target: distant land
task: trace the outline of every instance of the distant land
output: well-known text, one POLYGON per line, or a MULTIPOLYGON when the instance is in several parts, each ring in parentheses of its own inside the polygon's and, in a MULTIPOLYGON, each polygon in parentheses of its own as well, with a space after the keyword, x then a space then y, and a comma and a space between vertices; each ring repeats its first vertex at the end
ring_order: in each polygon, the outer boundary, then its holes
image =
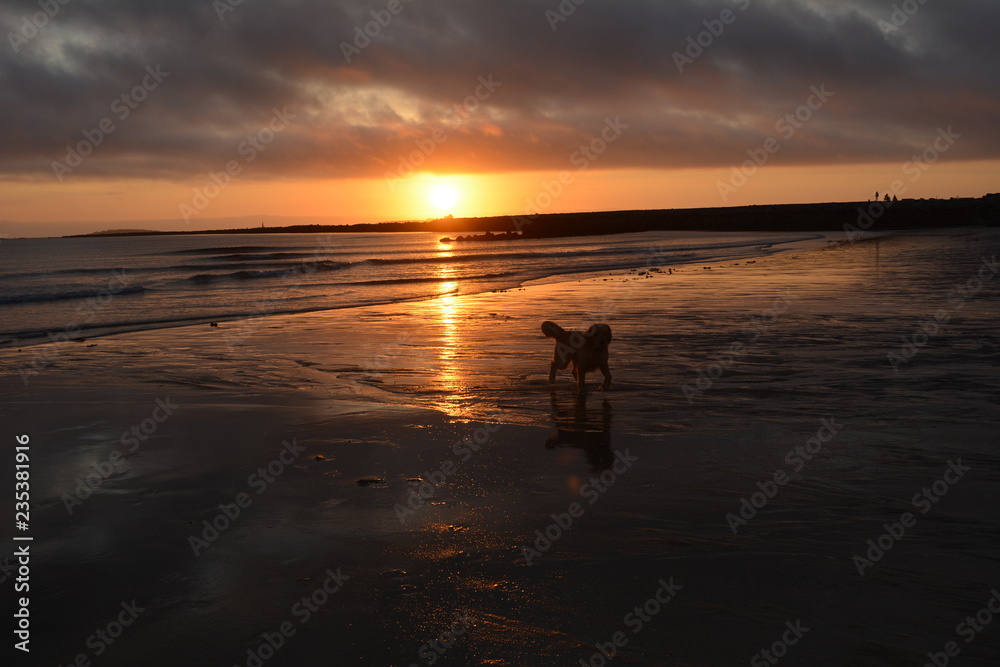
POLYGON ((995 226, 1000 224, 1000 193, 978 198, 927 199, 913 200, 770 205, 733 207, 539 214, 528 216, 496 216, 472 218, 443 218, 434 220, 333 225, 296 225, 277 227, 255 227, 192 231, 114 230, 63 237, 70 238, 105 236, 307 233, 375 233, 408 232, 462 233, 485 232, 520 232, 519 236, 505 236, 503 240, 522 238, 546 238, 587 235, 601 235, 666 230, 670 231, 771 232, 794 231, 824 232, 841 230, 876 231, 974 226, 995 226))

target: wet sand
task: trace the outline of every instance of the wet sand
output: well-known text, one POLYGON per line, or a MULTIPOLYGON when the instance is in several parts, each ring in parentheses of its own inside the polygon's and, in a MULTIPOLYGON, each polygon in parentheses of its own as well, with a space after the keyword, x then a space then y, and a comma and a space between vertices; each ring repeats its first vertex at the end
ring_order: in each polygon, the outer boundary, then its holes
POLYGON ((1000 232, 970 229, 792 251, 751 263, 675 268, 666 257, 650 257, 650 274, 603 275, 503 292, 304 315, 115 336, 68 344, 26 388, 13 368, 30 360, 31 349, 1 351, 4 437, 30 433, 32 458, 32 663, 70 664, 81 652, 98 664, 283 665, 510 665, 602 664, 598 644, 626 665, 769 664, 760 650, 800 665, 914 665, 956 641, 962 666, 1000 662, 1000 628, 987 624, 969 640, 955 626, 985 607, 1000 580, 996 537, 1000 532, 998 321, 1000 278, 989 273, 1000 232), (612 389, 578 398, 568 370, 547 384, 552 345, 537 328, 546 318, 575 329, 601 319, 612 325, 612 389), (141 611, 109 645, 94 632, 108 627, 132 600, 141 611))

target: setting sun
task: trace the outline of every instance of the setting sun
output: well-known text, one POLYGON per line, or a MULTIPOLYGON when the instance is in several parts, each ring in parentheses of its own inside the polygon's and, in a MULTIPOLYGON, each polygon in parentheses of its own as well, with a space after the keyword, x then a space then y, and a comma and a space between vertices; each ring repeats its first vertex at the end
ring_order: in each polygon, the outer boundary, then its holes
POLYGON ((456 188, 449 184, 437 184, 432 187, 428 194, 429 201, 436 210, 442 213, 450 213, 452 208, 458 203, 459 198, 459 194, 456 188))

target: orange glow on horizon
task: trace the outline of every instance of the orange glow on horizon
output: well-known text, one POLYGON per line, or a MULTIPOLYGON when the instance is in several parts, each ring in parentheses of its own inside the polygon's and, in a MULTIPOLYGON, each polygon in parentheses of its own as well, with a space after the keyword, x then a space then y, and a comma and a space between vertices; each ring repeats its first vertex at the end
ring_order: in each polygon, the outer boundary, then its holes
POLYGON ((898 164, 848 165, 804 167, 766 166, 724 200, 718 186, 732 175, 729 168, 661 170, 568 171, 568 182, 560 183, 559 171, 492 174, 418 174, 392 181, 380 178, 295 181, 234 181, 185 223, 179 206, 191 203, 195 191, 206 184, 200 181, 182 183, 146 180, 78 180, 65 183, 0 181, 0 202, 6 222, 0 222, 0 235, 21 236, 84 233, 123 226, 176 231, 257 226, 267 217, 267 225, 332 224, 434 219, 453 214, 455 218, 561 212, 685 208, 842 201, 866 201, 876 190, 886 191, 895 179, 906 182, 906 198, 977 197, 1000 190, 996 176, 1000 171, 1000 161, 939 163, 915 181, 910 181, 898 164), (8 223, 61 223, 44 226, 32 235, 33 226, 8 223))

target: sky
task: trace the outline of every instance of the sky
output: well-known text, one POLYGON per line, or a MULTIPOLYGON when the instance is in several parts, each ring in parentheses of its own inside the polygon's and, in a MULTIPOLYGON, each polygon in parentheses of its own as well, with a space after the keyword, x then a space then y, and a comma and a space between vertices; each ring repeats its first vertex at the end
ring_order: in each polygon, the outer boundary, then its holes
POLYGON ((0 137, 0 236, 29 236, 120 228, 191 229, 305 222, 339 223, 596 210, 679 208, 832 201, 864 201, 879 191, 910 197, 978 196, 1000 190, 1000 40, 1000 3, 990 0, 377 0, 373 2, 284 0, 3 0, 0 4, 0 137))

